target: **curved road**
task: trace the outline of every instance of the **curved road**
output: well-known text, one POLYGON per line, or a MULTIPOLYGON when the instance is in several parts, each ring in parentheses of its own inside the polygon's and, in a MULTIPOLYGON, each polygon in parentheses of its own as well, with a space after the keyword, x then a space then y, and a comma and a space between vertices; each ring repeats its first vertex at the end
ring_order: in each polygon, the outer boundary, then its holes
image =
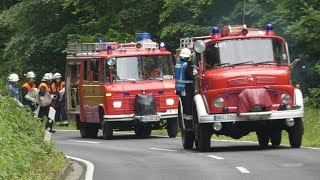
POLYGON ((170 139, 172 138, 154 136, 144 139, 140 139, 132 135, 116 133, 114 140, 103 140, 100 131, 97 139, 81 139, 78 131, 57 131, 53 138, 59 149, 68 155, 81 158, 89 161, 94 164, 94 172, 93 179, 98 180, 112 179, 137 180, 147 179, 158 180, 176 180, 224 179, 242 179, 249 180, 270 179, 274 180, 278 179, 303 180, 320 180, 320 150, 307 148, 293 149, 287 146, 283 146, 261 150, 257 143, 234 142, 220 141, 212 141, 212 147, 210 152, 204 153, 200 153, 194 150, 183 150, 180 138, 170 139))

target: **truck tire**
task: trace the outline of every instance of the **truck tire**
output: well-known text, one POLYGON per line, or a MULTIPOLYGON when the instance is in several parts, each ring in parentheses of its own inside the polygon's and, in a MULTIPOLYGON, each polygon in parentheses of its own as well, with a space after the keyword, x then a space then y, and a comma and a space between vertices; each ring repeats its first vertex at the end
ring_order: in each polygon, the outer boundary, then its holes
POLYGON ((304 127, 303 122, 301 118, 296 118, 295 120, 295 124, 291 127, 290 127, 288 131, 290 144, 292 148, 300 148, 300 147, 302 143, 302 139, 304 127))
POLYGON ((167 119, 167 132, 169 137, 171 138, 175 138, 177 136, 178 130, 178 122, 177 118, 170 118, 172 119, 167 119))
POLYGON ((113 127, 111 122, 105 121, 103 123, 102 130, 103 134, 103 138, 106 140, 108 140, 112 139, 113 135, 113 127))
POLYGON ((279 146, 281 144, 282 134, 282 130, 280 129, 276 129, 272 131, 271 135, 270 140, 272 144, 272 146, 279 146))
POLYGON ((269 146, 268 145, 270 137, 269 132, 265 129, 261 130, 256 132, 258 141, 261 148, 265 148, 269 146))
POLYGON ((81 137, 84 138, 88 138, 88 134, 87 130, 86 125, 85 123, 79 123, 79 128, 81 137))
POLYGON ((85 123, 81 123, 80 132, 81 137, 84 138, 96 138, 98 133, 99 129, 97 125, 98 124, 91 124, 85 123))
POLYGON ((212 136, 210 124, 199 124, 199 122, 196 126, 196 136, 197 136, 195 144, 198 151, 199 150, 201 152, 206 152, 210 150, 211 144, 211 134, 212 136))

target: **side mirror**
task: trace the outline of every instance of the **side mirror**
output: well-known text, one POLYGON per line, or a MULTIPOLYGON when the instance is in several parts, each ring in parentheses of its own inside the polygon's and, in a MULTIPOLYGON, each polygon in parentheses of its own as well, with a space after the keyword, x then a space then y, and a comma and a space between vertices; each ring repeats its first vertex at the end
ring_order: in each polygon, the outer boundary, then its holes
POLYGON ((198 53, 201 53, 205 51, 206 50, 206 46, 205 42, 201 40, 197 40, 194 44, 193 47, 194 51, 198 53))
POLYGON ((291 69, 293 69, 298 62, 302 60, 300 59, 295 59, 291 64, 291 69))
POLYGON ((107 58, 107 63, 111 69, 116 63, 116 58, 114 57, 111 57, 107 58))

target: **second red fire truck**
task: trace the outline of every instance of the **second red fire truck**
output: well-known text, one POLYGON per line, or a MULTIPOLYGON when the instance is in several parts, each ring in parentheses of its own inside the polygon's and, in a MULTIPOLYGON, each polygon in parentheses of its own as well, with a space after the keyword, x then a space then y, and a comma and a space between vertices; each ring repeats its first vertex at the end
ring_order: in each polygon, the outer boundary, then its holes
POLYGON ((112 139, 114 130, 123 131, 134 130, 135 134, 139 136, 146 136, 150 135, 153 129, 167 128, 168 137, 176 137, 178 128, 177 119, 177 109, 178 101, 174 90, 175 83, 173 73, 172 54, 165 49, 164 43, 159 44, 151 40, 149 34, 145 33, 140 33, 138 37, 140 41, 131 43, 102 42, 96 43, 89 43, 69 44, 67 49, 68 53, 66 64, 66 73, 67 107, 68 113, 76 115, 76 122, 82 137, 96 137, 99 129, 102 129, 104 139, 112 139))

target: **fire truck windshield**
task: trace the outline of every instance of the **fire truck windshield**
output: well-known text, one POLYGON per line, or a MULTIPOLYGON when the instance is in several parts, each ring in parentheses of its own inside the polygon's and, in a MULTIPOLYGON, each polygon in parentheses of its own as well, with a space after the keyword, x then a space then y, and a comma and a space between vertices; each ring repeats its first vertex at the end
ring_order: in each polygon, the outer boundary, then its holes
POLYGON ((205 63, 205 69, 210 69, 219 67, 224 66, 234 66, 248 64, 253 64, 257 65, 262 64, 269 64, 288 65, 288 59, 286 50, 284 42, 278 39, 262 38, 256 38, 254 39, 240 39, 226 40, 207 45, 206 51, 204 53, 205 63))
POLYGON ((116 64, 110 69, 107 64, 106 71, 107 81, 111 70, 112 70, 113 80, 114 82, 131 81, 135 81, 148 80, 157 79, 161 80, 166 79, 173 79, 173 74, 171 61, 169 56, 139 56, 135 57, 120 57, 116 58, 116 64))

